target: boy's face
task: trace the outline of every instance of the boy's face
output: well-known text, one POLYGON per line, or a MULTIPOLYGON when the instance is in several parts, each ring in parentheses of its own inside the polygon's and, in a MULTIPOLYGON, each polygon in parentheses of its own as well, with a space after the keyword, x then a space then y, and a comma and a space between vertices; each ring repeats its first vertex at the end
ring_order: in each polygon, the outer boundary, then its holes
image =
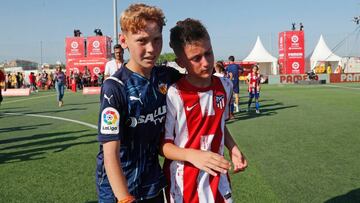
POLYGON ((130 59, 128 65, 137 68, 153 68, 161 52, 162 46, 162 33, 160 28, 155 22, 149 21, 144 29, 139 31, 136 33, 128 32, 120 36, 120 41, 123 48, 128 48, 130 55, 130 59))
POLYGON ((181 52, 177 56, 177 61, 180 66, 186 68, 188 74, 197 78, 201 79, 205 79, 210 78, 213 72, 214 66, 214 57, 212 48, 210 40, 204 39, 194 43, 190 44, 186 44, 181 52))

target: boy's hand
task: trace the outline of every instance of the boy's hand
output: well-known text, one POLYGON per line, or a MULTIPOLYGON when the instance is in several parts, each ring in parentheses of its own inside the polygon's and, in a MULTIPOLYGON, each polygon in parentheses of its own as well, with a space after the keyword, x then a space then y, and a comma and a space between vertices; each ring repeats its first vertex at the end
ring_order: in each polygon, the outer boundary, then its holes
POLYGON ((201 170, 202 170, 208 173, 213 176, 217 176, 217 172, 226 173, 231 168, 231 164, 222 156, 216 153, 210 152, 211 151, 206 151, 190 149, 191 150, 188 157, 188 161, 201 170))
POLYGON ((245 157, 241 152, 237 146, 235 145, 229 152, 231 160, 232 160, 233 166, 233 172, 236 173, 243 171, 244 171, 247 166, 247 161, 245 157))

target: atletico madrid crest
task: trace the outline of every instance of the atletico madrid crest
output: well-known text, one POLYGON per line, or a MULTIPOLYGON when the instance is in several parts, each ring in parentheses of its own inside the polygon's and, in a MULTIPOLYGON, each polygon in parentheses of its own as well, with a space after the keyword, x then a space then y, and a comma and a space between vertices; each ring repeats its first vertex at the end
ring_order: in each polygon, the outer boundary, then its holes
POLYGON ((222 109, 226 106, 225 105, 224 95, 216 95, 216 104, 218 108, 222 109))

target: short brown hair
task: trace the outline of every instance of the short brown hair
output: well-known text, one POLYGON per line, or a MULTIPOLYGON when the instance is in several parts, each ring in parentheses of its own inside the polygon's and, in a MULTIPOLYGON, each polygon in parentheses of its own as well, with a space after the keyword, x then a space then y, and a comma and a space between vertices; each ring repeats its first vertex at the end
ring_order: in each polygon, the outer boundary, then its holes
POLYGON ((188 18, 182 21, 178 21, 174 27, 170 30, 170 46, 174 51, 175 53, 183 49, 186 44, 190 44, 198 42, 201 40, 206 39, 210 40, 210 37, 206 29, 200 21, 194 19, 188 18))
POLYGON ((156 22, 162 32, 162 28, 165 24, 165 18, 163 13, 162 10, 154 6, 150 6, 145 4, 140 3, 138 4, 131 4, 121 15, 120 20, 120 24, 122 32, 126 32, 131 31, 129 32, 135 33, 145 28, 146 27, 147 21, 151 21, 156 22))

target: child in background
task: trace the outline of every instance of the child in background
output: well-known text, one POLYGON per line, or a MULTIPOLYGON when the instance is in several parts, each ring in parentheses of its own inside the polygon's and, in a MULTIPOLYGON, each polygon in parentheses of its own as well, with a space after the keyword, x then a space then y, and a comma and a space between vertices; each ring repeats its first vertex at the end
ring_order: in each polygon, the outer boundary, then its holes
POLYGON ((255 103, 256 113, 259 114, 260 112, 259 98, 260 92, 260 81, 261 77, 260 76, 259 69, 258 65, 254 65, 252 69, 252 72, 248 74, 247 79, 249 96, 248 105, 248 112, 250 112, 250 108, 252 103, 253 98, 255 97, 255 103))

